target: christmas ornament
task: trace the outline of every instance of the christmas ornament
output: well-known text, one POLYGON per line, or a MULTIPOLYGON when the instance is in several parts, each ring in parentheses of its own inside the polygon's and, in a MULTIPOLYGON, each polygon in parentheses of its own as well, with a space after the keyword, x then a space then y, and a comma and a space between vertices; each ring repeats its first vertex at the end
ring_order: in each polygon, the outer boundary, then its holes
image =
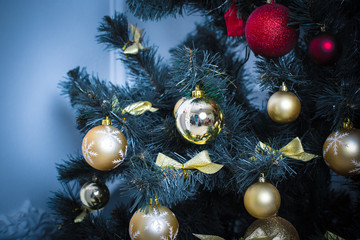
POLYGON ((257 218, 266 218, 272 216, 277 213, 280 206, 281 200, 280 194, 276 187, 269 183, 265 182, 264 174, 262 173, 258 183, 252 184, 246 191, 244 197, 244 205, 249 214, 257 218))
POLYGON ((129 24, 130 30, 133 36, 133 39, 135 40, 129 40, 123 47, 124 53, 126 54, 133 55, 137 55, 139 51, 139 50, 143 50, 144 48, 141 43, 142 39, 142 35, 144 31, 143 29, 140 29, 131 24, 129 24), (132 44, 129 46, 127 45, 132 44))
POLYGON ((326 140, 323 147, 323 155, 325 162, 328 166, 331 169, 338 174, 344 176, 351 176, 356 175, 360 173, 360 130, 356 129, 352 127, 352 123, 347 119, 343 125, 343 129, 339 130, 330 134, 326 140))
POLYGON ((150 204, 146 210, 138 210, 132 217, 129 224, 129 233, 131 240, 152 240, 167 239, 176 240, 178 233, 178 222, 173 212, 169 209, 163 206, 158 205, 158 202, 156 208, 150 201, 150 204))
POLYGON ((184 138, 190 142, 201 145, 205 144, 214 139, 219 134, 222 129, 223 121, 223 116, 222 111, 219 105, 213 100, 209 98, 204 96, 204 91, 200 90, 197 85, 196 90, 192 92, 192 98, 188 98, 183 101, 178 108, 175 115, 176 121, 176 126, 178 131, 184 138))
POLYGON ((257 145, 256 150, 258 152, 277 155, 279 153, 281 153, 280 158, 287 157, 294 159, 300 160, 306 162, 311 160, 319 156, 312 154, 306 153, 303 148, 301 141, 298 137, 297 137, 290 142, 279 150, 274 149, 268 145, 260 141, 257 145))
POLYGON ((268 114, 273 121, 280 123, 289 123, 295 121, 299 115, 301 110, 301 105, 300 101, 294 93, 288 91, 288 87, 283 82, 280 90, 272 95, 269 99, 267 105, 267 110, 268 114))
POLYGON ((105 184, 101 182, 96 179, 93 179, 92 181, 85 183, 82 187, 80 191, 80 197, 81 201, 85 208, 86 208, 92 211, 99 210, 103 208, 106 205, 110 198, 110 194, 109 190, 105 184))
POLYGON ((102 125, 95 127, 88 131, 83 140, 82 147, 82 152, 85 159, 89 165, 96 169, 104 171, 113 169, 120 165, 123 161, 125 157, 127 149, 127 142, 125 136, 116 128, 110 125, 112 124, 108 117, 102 122, 102 125))
POLYGON ((283 218, 276 216, 271 217, 264 219, 259 219, 255 221, 250 225, 246 231, 245 236, 245 240, 265 239, 288 240, 300 240, 298 233, 294 226, 289 222, 283 218))
POLYGON ((311 40, 308 46, 308 53, 310 57, 313 62, 319 65, 328 65, 334 63, 338 60, 340 56, 342 51, 342 47, 341 44, 335 36, 327 32, 322 32, 311 40))
POLYGON ((249 17, 246 23, 245 34, 249 46, 253 51, 253 52, 267 58, 273 58, 283 56, 292 50, 295 46, 298 40, 299 32, 297 27, 288 25, 290 21, 288 16, 289 14, 289 9, 283 5, 272 3, 268 3, 254 10, 249 17))
POLYGON ((228 35, 231 36, 244 36, 245 30, 245 23, 242 17, 237 15, 238 10, 236 6, 236 5, 235 1, 231 6, 229 10, 227 10, 224 16, 227 30, 228 35))
POLYGON ((147 111, 153 112, 158 111, 158 108, 156 108, 152 107, 152 103, 147 101, 141 101, 134 103, 130 105, 129 105, 122 110, 122 114, 128 113, 132 115, 140 115, 146 112, 147 111))
POLYGON ((156 165, 163 168, 170 168, 187 170, 188 169, 196 169, 204 173, 209 174, 213 174, 219 171, 223 166, 223 165, 212 163, 211 161, 207 150, 204 150, 198 154, 193 158, 187 162, 183 164, 182 164, 171 158, 161 153, 159 153, 156 161, 156 165))
POLYGON ((176 117, 176 113, 178 109, 178 107, 182 104, 185 99, 186 101, 186 97, 183 97, 179 100, 178 100, 174 107, 174 111, 173 111, 175 119, 176 117))

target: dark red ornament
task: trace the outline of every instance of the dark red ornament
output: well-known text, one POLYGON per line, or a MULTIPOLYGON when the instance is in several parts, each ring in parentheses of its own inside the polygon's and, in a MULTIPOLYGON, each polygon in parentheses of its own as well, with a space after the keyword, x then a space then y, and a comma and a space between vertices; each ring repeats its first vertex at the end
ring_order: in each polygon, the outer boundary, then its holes
POLYGON ((224 15, 226 25, 228 34, 230 36, 244 36, 245 30, 245 23, 241 16, 238 16, 237 13, 238 10, 235 3, 233 3, 229 10, 228 9, 224 15))
POLYGON ((313 62, 319 65, 328 65, 334 63, 338 60, 340 56, 342 51, 342 47, 341 44, 334 35, 331 34, 326 32, 321 33, 311 40, 308 46, 308 53, 313 62))
POLYGON ((283 56, 292 50, 295 46, 297 42, 299 34, 298 27, 296 26, 288 26, 289 20, 288 14, 290 10, 286 7, 282 5, 273 3, 268 3, 254 10, 249 17, 246 23, 245 34, 249 46, 253 51, 253 52, 267 58, 273 58, 283 56))

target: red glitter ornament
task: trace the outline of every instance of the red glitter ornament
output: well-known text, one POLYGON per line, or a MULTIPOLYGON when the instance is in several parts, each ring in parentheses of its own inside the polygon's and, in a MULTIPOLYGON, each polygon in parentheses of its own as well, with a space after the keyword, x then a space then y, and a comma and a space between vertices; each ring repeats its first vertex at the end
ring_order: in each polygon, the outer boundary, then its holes
POLYGON ((245 30, 245 23, 241 16, 240 19, 237 14, 238 9, 237 8, 235 2, 234 2, 230 8, 224 15, 226 25, 228 34, 230 36, 244 36, 245 30))
POLYGON ((245 34, 249 46, 253 51, 253 52, 267 58, 273 58, 283 56, 292 50, 295 46, 298 40, 299 32, 297 27, 288 25, 289 21, 288 14, 290 10, 286 7, 282 5, 273 3, 268 3, 254 10, 249 17, 246 23, 245 34))
POLYGON ((328 65, 336 62, 339 58, 341 54, 342 47, 341 44, 334 35, 331 34, 326 32, 321 33, 311 40, 308 46, 308 53, 313 62, 319 65, 328 65))

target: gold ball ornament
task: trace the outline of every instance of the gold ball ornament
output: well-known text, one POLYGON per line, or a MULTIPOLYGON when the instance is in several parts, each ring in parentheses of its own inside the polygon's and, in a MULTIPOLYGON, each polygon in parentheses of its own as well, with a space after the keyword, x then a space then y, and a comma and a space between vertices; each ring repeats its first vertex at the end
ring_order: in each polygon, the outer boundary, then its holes
POLYGON ((272 95, 269 99, 267 105, 267 110, 268 114, 273 121, 280 123, 289 123, 295 121, 298 117, 300 113, 301 109, 301 105, 300 101, 297 96, 293 93, 288 91, 288 89, 283 82, 280 90, 272 95))
POLYGON ((331 133, 326 140, 323 146, 323 157, 328 167, 338 174, 344 176, 351 176, 356 175, 360 173, 360 130, 351 127, 351 123, 344 123, 344 129, 331 133))
POLYGON ((111 122, 107 117, 103 122, 103 124, 95 127, 88 131, 83 140, 82 145, 82 152, 85 159, 89 165, 98 170, 105 171, 114 169, 122 163, 125 157, 127 149, 127 142, 125 137, 121 131, 115 127, 111 126, 111 122))
POLYGON ((166 207, 157 205, 157 208, 150 203, 147 213, 145 208, 143 211, 139 210, 132 216, 129 225, 129 235, 132 240, 152 240, 169 239, 174 240, 177 238, 179 227, 176 217, 172 211, 166 207))
POLYGON ((81 201, 86 209, 93 211, 99 210, 103 208, 106 205, 110 198, 110 194, 109 190, 105 184, 95 179, 92 181, 88 182, 83 185, 80 191, 80 197, 81 201))
POLYGON ((244 205, 249 214, 256 218, 260 218, 261 219, 269 217, 275 215, 278 211, 280 207, 281 201, 280 194, 276 187, 269 183, 265 182, 265 178, 262 176, 257 183, 251 185, 246 191, 244 197, 244 205))
POLYGON ((278 216, 273 216, 275 217, 271 217, 264 219, 259 219, 255 221, 250 225, 246 231, 245 235, 245 239, 249 240, 254 239, 266 238, 266 239, 289 240, 300 240, 298 233, 294 226, 288 221, 278 216))
POLYGON ((222 130, 223 122, 223 115, 222 111, 220 107, 215 101, 210 98, 204 96, 204 91, 200 90, 197 85, 196 90, 192 92, 192 97, 184 99, 183 101, 179 100, 180 104, 175 110, 176 126, 178 131, 184 138, 190 142, 195 144, 202 145, 207 143, 215 139, 222 130))

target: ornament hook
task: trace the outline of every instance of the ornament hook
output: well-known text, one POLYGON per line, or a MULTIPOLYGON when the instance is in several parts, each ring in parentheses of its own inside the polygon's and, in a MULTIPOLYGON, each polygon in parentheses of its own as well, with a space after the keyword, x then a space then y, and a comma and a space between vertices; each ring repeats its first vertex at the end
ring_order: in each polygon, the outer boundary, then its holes
POLYGON ((265 177, 264 173, 260 173, 259 182, 263 182, 261 183, 265 182, 265 177))
POLYGON ((282 82, 282 85, 280 87, 280 91, 282 91, 287 92, 288 90, 288 88, 285 83, 286 82, 282 82))
POLYGON ((343 128, 348 129, 349 129, 353 128, 353 124, 349 118, 345 118, 343 124, 343 128))
POLYGON ((112 125, 112 122, 109 118, 109 116, 105 116, 107 117, 103 120, 102 121, 102 125, 112 125))

